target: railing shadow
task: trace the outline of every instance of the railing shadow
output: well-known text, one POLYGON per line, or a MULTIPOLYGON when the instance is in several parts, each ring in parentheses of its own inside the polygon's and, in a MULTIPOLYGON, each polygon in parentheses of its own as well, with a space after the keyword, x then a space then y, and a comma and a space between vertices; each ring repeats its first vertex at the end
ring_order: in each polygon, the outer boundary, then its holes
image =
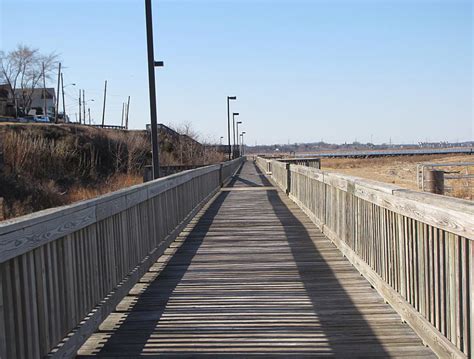
POLYGON ((236 183, 237 182, 240 175, 244 167, 245 161, 238 169, 235 173, 231 178, 230 181, 223 187, 233 187, 236 183))
POLYGON ((389 356, 368 323, 358 309, 336 276, 333 270, 316 247, 306 228, 281 199, 279 192, 275 191, 267 191, 267 198, 283 228, 302 283, 311 302, 314 312, 321 324, 321 328, 327 338, 333 357, 363 357, 380 356, 385 357, 389 356))
POLYGON ((246 165, 241 166, 239 170, 226 187, 233 187, 239 184, 243 184, 244 187, 273 187, 273 185, 268 179, 262 172, 255 163, 248 161, 247 160, 246 165), (254 180, 249 180, 248 178, 252 178, 254 180))
MULTIPOLYGON (((302 222, 295 216, 282 199, 276 190, 255 192, 267 197, 270 207, 281 224, 300 280, 312 306, 312 310, 320 324, 315 330, 325 336, 330 351, 315 348, 314 352, 304 352, 290 346, 282 353, 268 356, 292 357, 308 355, 313 356, 354 357, 389 356, 361 312, 358 309, 334 273, 330 263, 326 262, 302 222)), ((230 191, 222 191, 199 219, 193 229, 187 234, 188 238, 177 251, 163 270, 154 281, 149 284, 138 297, 127 317, 119 323, 119 327, 109 335, 99 353, 106 356, 123 355, 134 357, 143 356, 153 340, 152 336, 158 329, 166 308, 175 290, 182 280, 202 244, 204 239, 230 191), (127 340, 126 353, 117 353, 118 348, 124 348, 123 338, 127 340)), ((241 177, 250 178, 252 182, 273 186, 257 167, 247 162, 247 166, 242 166, 227 185, 231 187, 237 183, 241 177)), ((200 354, 189 351, 173 353, 178 356, 196 357, 200 354)), ((222 351, 208 356, 223 357, 230 355, 223 347, 222 351)), ((285 330, 274 326, 272 333, 285 330)), ((231 333, 238 336, 238 329, 232 329, 231 333)), ((249 333, 252 328, 247 328, 245 334, 249 333)), ((248 357, 253 355, 239 354, 248 357)))
POLYGON ((273 185, 268 179, 265 175, 255 163, 253 163, 254 168, 256 171, 259 178, 262 182, 264 186, 273 187, 273 185))
POLYGON ((110 355, 125 355, 131 357, 143 355, 144 350, 152 335, 156 330, 168 303, 174 291, 181 281, 203 241, 213 221, 229 192, 221 192, 213 202, 205 211, 194 227, 187 235, 188 237, 166 265, 162 272, 150 283, 144 281, 146 289, 138 295, 132 309, 124 320, 119 322, 119 326, 110 336, 97 354, 110 355), (133 343, 128 344, 126 353, 116 353, 117 344, 122 344, 123 338, 133 338, 133 343))

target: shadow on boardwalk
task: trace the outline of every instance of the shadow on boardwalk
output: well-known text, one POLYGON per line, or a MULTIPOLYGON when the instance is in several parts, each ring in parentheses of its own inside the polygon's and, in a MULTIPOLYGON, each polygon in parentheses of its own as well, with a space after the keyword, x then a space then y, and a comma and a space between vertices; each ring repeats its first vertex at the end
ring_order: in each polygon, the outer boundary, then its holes
POLYGON ((165 310, 167 304, 176 288, 181 281, 204 239, 215 216, 217 215, 229 192, 221 192, 201 217, 192 231, 188 235, 193 240, 186 240, 176 252, 156 279, 151 283, 147 287, 138 297, 133 309, 125 319, 106 342, 98 354, 116 354, 116 345, 120 343, 123 338, 133 336, 133 344, 127 345, 127 352, 122 354, 130 357, 143 355, 145 347, 149 342, 152 333, 155 332, 165 310))
MULTIPOLYGON (((331 265, 325 261, 325 257, 317 248, 305 227, 282 200, 278 191, 267 191, 267 197, 284 230, 293 258, 298 270, 301 281, 311 301, 315 315, 319 318, 321 329, 328 341, 332 354, 336 357, 385 357, 389 356, 368 323, 355 305, 346 291, 337 278, 331 265)), ((321 235, 320 240, 329 241, 321 235)), ((367 284, 367 290, 374 292, 367 284)), ((348 262, 341 257, 340 262, 348 262)), ((339 266, 335 262, 333 266, 339 266)))
POLYGON ((246 163, 204 212, 201 217, 180 236, 185 241, 154 280, 152 276, 142 280, 143 289, 138 296, 128 295, 134 300, 125 312, 115 311, 114 316, 95 337, 100 343, 93 343, 84 352, 91 356, 136 357, 147 354, 186 357, 280 356, 285 358, 323 356, 353 358, 408 356, 423 347, 419 340, 387 305, 332 244, 284 194, 272 187, 271 183, 253 163, 246 163))
MULTIPOLYGON (((124 336, 130 337, 130 333, 133 333, 133 344, 127 346, 126 356, 138 356, 143 354, 145 347, 149 341, 152 333, 155 332, 157 326, 173 293, 187 271, 191 262, 201 245, 216 215, 229 194, 229 192, 221 192, 208 208, 198 221, 195 227, 188 235, 193 240, 186 240, 183 244, 176 252, 163 270, 153 282, 147 285, 146 289, 139 295, 133 306, 133 309, 123 321, 119 322, 119 326, 105 343, 98 354, 103 354, 114 353, 116 345, 121 341, 124 336), (159 302, 153 301, 159 292, 159 302), (148 320, 143 320, 144 315, 148 316, 148 320), (163 285, 163 279, 166 280, 166 285, 163 285), (149 311, 151 306, 154 311, 149 311)), ((242 165, 227 184, 226 187, 233 187, 237 182, 241 180, 239 176, 242 170, 242 165)))

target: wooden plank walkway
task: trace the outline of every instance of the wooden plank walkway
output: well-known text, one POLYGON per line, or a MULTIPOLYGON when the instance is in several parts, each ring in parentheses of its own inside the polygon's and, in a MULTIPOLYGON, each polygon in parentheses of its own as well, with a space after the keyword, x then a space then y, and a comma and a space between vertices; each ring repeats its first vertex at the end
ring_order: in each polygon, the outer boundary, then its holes
POLYGON ((304 214, 299 208, 269 182, 252 163, 247 162, 228 187, 224 188, 181 234, 164 256, 156 263, 79 351, 79 358, 105 357, 172 356, 186 357, 269 356, 298 357, 302 356, 359 357, 435 357, 410 328, 378 294, 304 214))

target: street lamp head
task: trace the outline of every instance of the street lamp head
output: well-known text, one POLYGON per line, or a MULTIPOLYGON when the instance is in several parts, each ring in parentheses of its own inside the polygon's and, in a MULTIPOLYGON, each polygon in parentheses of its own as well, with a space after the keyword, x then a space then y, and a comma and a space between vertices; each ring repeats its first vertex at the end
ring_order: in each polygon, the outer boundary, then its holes
POLYGON ((238 112, 234 112, 233 115, 233 116, 237 116, 240 114, 238 112))
POLYGON ((242 135, 246 134, 245 130, 243 133, 242 131, 242 135))
POLYGON ((242 121, 238 121, 237 124, 242 124, 242 121))
POLYGON ((227 96, 228 100, 235 100, 238 98, 235 96, 228 96, 228 98, 227 96))

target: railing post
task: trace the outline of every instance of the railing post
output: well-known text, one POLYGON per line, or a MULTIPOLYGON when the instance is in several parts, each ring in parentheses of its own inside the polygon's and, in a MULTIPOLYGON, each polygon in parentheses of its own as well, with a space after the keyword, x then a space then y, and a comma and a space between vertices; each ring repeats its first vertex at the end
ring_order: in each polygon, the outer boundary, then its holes
POLYGON ((219 179, 220 187, 223 187, 223 163, 220 163, 219 172, 219 179))
POLYGON ((286 163, 285 165, 286 169, 287 179, 287 183, 286 194, 288 195, 290 194, 291 184, 291 178, 290 163, 286 163))

